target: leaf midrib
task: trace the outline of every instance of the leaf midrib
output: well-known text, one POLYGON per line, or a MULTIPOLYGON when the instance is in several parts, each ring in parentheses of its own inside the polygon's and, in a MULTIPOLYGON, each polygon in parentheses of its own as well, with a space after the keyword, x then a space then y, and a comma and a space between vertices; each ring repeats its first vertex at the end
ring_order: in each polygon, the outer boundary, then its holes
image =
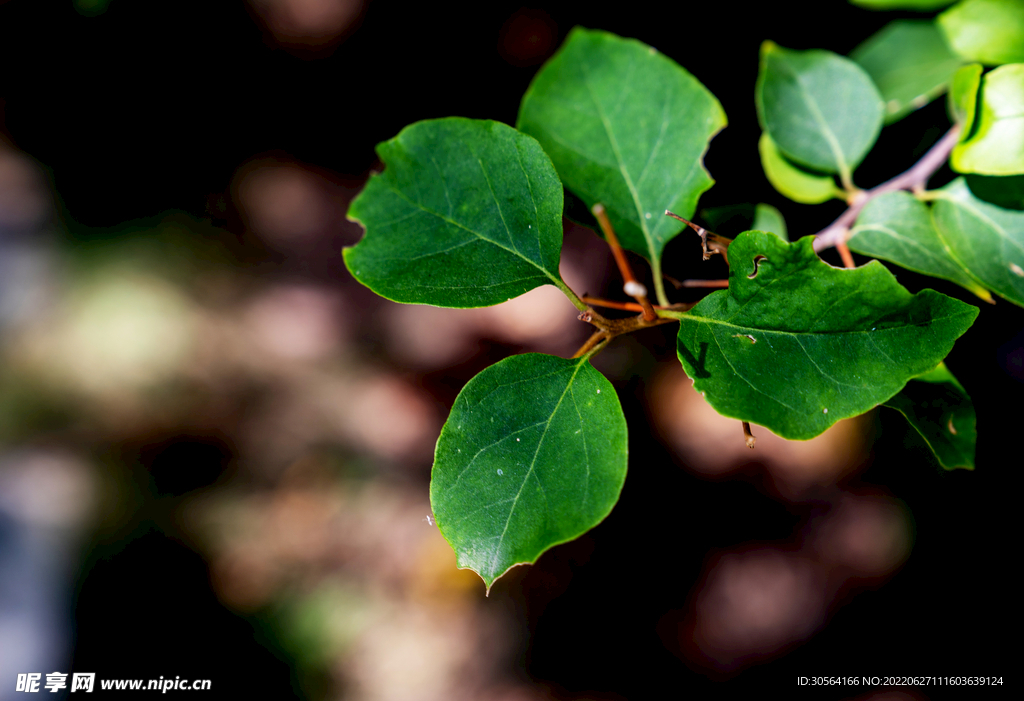
MULTIPOLYGON (((549 271, 544 267, 521 253, 517 250, 511 249, 458 222, 435 211, 414 200, 386 180, 383 185, 396 195, 418 209, 437 218, 472 234, 481 240, 491 244, 523 260, 539 270, 556 285, 561 282, 560 278, 549 271)), ((538 222, 538 228, 542 223, 538 222)))
POLYGON ((590 84, 587 64, 581 60, 579 64, 583 79, 583 83, 586 87, 592 102, 604 128, 606 137, 613 150, 621 174, 630 193, 636 210, 641 232, 647 245, 650 258, 653 262, 657 257, 654 242, 647 226, 639 195, 627 169, 609 121, 590 84))
POLYGON ((498 542, 495 548, 490 569, 493 573, 499 559, 501 548, 519 498, 535 468, 538 456, 552 421, 566 395, 573 384, 578 373, 588 361, 585 357, 579 361, 568 381, 565 389, 559 398, 546 421, 544 429, 538 441, 530 466, 514 499, 502 532, 498 537, 498 542))
POLYGON ((850 177, 851 173, 847 162, 837 139, 819 108, 817 102, 812 99, 800 74, 791 68, 788 61, 783 61, 782 63, 795 80, 799 88, 799 92, 805 105, 811 113, 826 139, 837 163, 837 167, 841 177, 844 181, 850 177))
MULTIPOLYGON (((714 324, 734 329, 798 337, 803 336, 823 336, 830 335, 883 333, 893 331, 898 331, 917 326, 913 323, 902 326, 893 326, 873 331, 866 330, 860 331, 845 330, 841 331, 790 331, 750 326, 746 326, 712 318, 686 313, 679 318, 694 321, 699 323, 714 324)), ((958 318, 970 312, 965 311, 955 314, 938 317, 931 317, 928 322, 935 322, 958 318)))

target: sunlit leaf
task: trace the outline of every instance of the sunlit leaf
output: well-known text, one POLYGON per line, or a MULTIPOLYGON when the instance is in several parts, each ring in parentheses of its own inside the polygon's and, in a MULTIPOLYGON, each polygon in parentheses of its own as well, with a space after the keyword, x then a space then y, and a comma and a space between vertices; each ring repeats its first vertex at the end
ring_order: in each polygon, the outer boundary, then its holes
POLYGON ((1001 66, 989 72, 982 78, 980 106, 976 123, 970 131, 968 138, 954 147, 950 160, 951 167, 959 172, 976 173, 990 175, 1014 175, 1024 173, 1024 62, 1001 66))
POLYGON ((798 51, 785 49, 767 40, 762 44, 760 68, 755 91, 759 120, 782 154, 801 165, 827 173, 839 173, 845 183, 877 139, 884 115, 884 104, 872 80, 862 68, 852 61, 831 52, 820 50, 798 51))
POLYGON ((977 439, 975 410, 968 394, 944 364, 940 363, 936 369, 912 379, 903 390, 882 404, 899 411, 924 439, 943 468, 949 470, 957 468, 973 469, 977 439))
POLYGON ((942 239, 932 219, 929 207, 909 193, 898 191, 883 194, 868 202, 860 213, 847 244, 853 250, 862 254, 890 261, 913 271, 955 282, 990 303, 993 298, 980 282, 966 270, 942 239))
POLYGON ((564 184, 590 206, 597 202, 603 203, 623 247, 658 262, 665 243, 680 232, 683 224, 662 214, 666 208, 690 219, 700 196, 714 183, 701 163, 710 140, 727 122, 719 101, 685 69, 647 45, 604 32, 575 28, 553 58, 537 74, 523 98, 517 124, 519 129, 537 138, 552 159, 564 184))
POLYGON ((844 198, 844 192, 836 187, 832 176, 809 173, 790 163, 780 152, 767 132, 763 132, 758 145, 763 169, 767 178, 776 190, 793 201, 805 204, 818 204, 834 198, 844 198))
POLYGON ((885 102, 885 122, 891 123, 922 107, 946 90, 953 74, 965 60, 950 50, 935 23, 927 20, 897 20, 890 23, 855 49, 850 55, 871 77, 885 102))
POLYGON ((720 414, 759 424, 789 439, 807 439, 818 435, 840 419, 858 415, 891 398, 912 378, 936 367, 977 316, 978 309, 928 289, 911 296, 877 260, 852 270, 832 268, 816 257, 811 236, 790 245, 770 233, 745 232, 729 246, 730 276, 728 289, 712 293, 689 312, 679 314, 678 354, 685 370, 708 401, 720 414))
POLYGON ((949 100, 949 109, 951 118, 963 126, 959 141, 965 141, 969 136, 973 128, 977 110, 977 100, 980 87, 983 68, 980 64, 970 64, 957 70, 952 77, 949 100))
POLYGON ((391 140, 378 145, 377 150, 386 167, 383 173, 372 176, 361 194, 353 201, 347 215, 367 228, 362 242, 344 251, 345 263, 354 277, 379 295, 398 302, 462 308, 495 305, 546 283, 563 287, 558 268, 562 239, 563 190, 550 160, 535 140, 499 122, 452 118, 415 123, 391 140))
POLYGON ((966 59, 992 65, 1017 62, 1024 62, 1024 0, 963 0, 939 15, 938 22, 951 48, 966 59))
POLYGON ((976 198, 967 186, 963 178, 958 178, 934 194, 938 197, 931 208, 937 230, 942 240, 959 263, 990 290, 1016 304, 1024 306, 1024 212, 1000 208, 976 198))
POLYGON ((461 390, 438 441, 430 486, 431 503, 437 525, 455 551, 459 567, 476 570, 488 587, 512 566, 534 562, 546 549, 580 536, 606 517, 617 501, 625 479, 627 459, 627 432, 623 413, 613 386, 585 359, 568 360, 540 354, 525 354, 505 359, 478 374, 461 390))

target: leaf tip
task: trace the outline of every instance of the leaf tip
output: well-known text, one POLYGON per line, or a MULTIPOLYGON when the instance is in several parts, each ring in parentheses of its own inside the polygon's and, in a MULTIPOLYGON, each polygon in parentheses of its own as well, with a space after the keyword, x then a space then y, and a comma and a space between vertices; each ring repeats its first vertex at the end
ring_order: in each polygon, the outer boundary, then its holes
POLYGON ((992 305, 996 305, 996 301, 988 290, 979 287, 975 289, 972 288, 971 290, 977 297, 986 302, 992 305))

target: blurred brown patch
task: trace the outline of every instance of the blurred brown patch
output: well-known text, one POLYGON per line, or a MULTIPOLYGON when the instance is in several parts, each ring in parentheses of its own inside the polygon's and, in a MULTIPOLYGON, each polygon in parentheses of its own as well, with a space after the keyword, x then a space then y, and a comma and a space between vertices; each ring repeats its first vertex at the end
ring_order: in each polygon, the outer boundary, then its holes
POLYGON ((365 9, 365 0, 248 0, 249 7, 267 34, 268 43, 279 46, 303 58, 318 58, 329 54, 349 35, 358 27, 365 9))
POLYGON ((661 437, 680 457, 689 470, 711 477, 722 477, 756 463, 763 466, 772 488, 787 501, 801 501, 831 487, 844 476, 863 464, 868 455, 868 444, 873 424, 870 414, 841 421, 816 438, 806 441, 791 441, 780 438, 763 427, 752 425, 752 431, 757 440, 755 449, 751 450, 745 444, 740 421, 720 416, 694 388, 679 363, 665 363, 649 385, 648 398, 653 421, 661 437))

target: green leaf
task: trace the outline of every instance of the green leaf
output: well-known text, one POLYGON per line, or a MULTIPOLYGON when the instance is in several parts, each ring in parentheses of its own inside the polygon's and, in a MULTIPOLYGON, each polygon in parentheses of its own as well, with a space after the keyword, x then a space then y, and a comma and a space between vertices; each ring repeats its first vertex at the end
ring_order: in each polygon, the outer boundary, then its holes
POLYGON ((909 379, 935 367, 976 318, 978 309, 928 289, 911 296, 877 260, 852 270, 833 268, 816 257, 811 236, 789 245, 770 233, 746 232, 733 241, 729 249, 730 271, 729 288, 709 295, 689 312, 671 315, 680 319, 677 355, 697 388, 720 414, 762 425, 786 439, 808 439, 820 434, 836 421, 863 413, 898 393, 909 379))
POLYGON ((752 203, 741 203, 709 208, 701 208, 696 215, 698 221, 709 230, 731 239, 743 231, 749 230, 756 214, 756 206, 752 203))
POLYGON ((773 206, 763 203, 745 203, 709 208, 702 208, 697 216, 706 228, 731 239, 743 231, 754 229, 771 232, 788 241, 787 228, 781 213, 773 206))
POLYGON ((785 241, 789 241, 787 229, 784 218, 778 209, 770 205, 763 203, 756 204, 754 220, 750 228, 756 230, 774 233, 785 241))
POLYGON ((852 61, 831 52, 821 50, 795 51, 782 48, 770 41, 762 43, 760 68, 755 95, 759 120, 783 155, 801 165, 827 173, 838 173, 845 184, 850 182, 852 172, 874 144, 882 125, 884 104, 872 80, 862 68, 852 61))
POLYGON ((935 23, 928 20, 897 20, 890 23, 855 49, 850 55, 871 77, 885 102, 885 123, 894 122, 926 104, 945 91, 953 74, 965 60, 950 50, 935 23))
POLYGON ((800 169, 788 161, 780 152, 767 132, 763 132, 758 145, 763 169, 767 178, 776 190, 793 201, 805 204, 818 204, 834 198, 845 198, 845 193, 837 187, 831 176, 813 174, 800 169))
POLYGON ((950 160, 951 167, 960 172, 978 173, 989 175, 1012 175, 1024 173, 1024 63, 1000 66, 983 76, 980 90, 981 104, 976 124, 967 139, 954 147, 950 160))
POLYGON ((874 10, 889 10, 904 9, 925 12, 940 8, 948 5, 956 0, 850 0, 851 4, 874 10))
POLYGON ((960 141, 965 141, 970 135, 973 128, 977 109, 977 101, 983 67, 976 63, 964 66, 957 70, 953 76, 950 89, 949 110, 952 120, 962 125, 960 141))
POLYGON ((962 267, 995 293, 1016 304, 1024 306, 1024 212, 1004 209, 980 200, 973 195, 962 177, 957 179, 934 193, 933 216, 939 236, 962 267))
POLYGON ((362 242, 343 251, 346 265, 355 278, 381 296, 398 302, 467 308, 498 304, 546 283, 565 288, 558 271, 562 237, 563 190, 550 160, 535 140, 499 122, 451 118, 413 123, 392 140, 379 144, 377 150, 387 169, 371 177, 362 193, 352 203, 347 216, 367 228, 362 242))
POLYGON ((979 281, 967 271, 942 239, 932 219, 928 206, 909 193, 898 191, 883 194, 869 201, 861 211, 847 243, 851 250, 866 255, 887 260, 913 271, 954 282, 988 302, 992 302, 992 297, 979 281))
POLYGON ((976 416, 972 401, 964 389, 944 364, 940 363, 934 370, 914 378, 902 391, 886 401, 883 405, 899 411, 925 440, 943 468, 947 470, 959 468, 974 469, 976 442, 976 416))
POLYGON ((1024 61, 1024 0, 963 0, 936 18, 952 49, 968 60, 994 65, 1024 61))
POLYGON ((718 100, 693 76, 670 59, 638 41, 576 27, 561 48, 535 76, 521 103, 517 127, 537 138, 552 159, 564 183, 590 207, 598 201, 604 205, 622 246, 643 256, 659 267, 663 245, 681 231, 683 224, 662 215, 666 208, 690 219, 700 196, 714 183, 702 164, 710 139, 726 125, 726 117, 718 100))
POLYGON ((431 503, 438 528, 455 551, 459 567, 472 569, 481 576, 489 590, 494 581, 514 565, 532 563, 548 548, 575 538, 604 520, 618 499, 625 478, 627 461, 627 430, 623 413, 613 386, 584 358, 569 360, 541 354, 525 354, 508 358, 478 373, 461 391, 438 440, 430 487, 431 503))
POLYGON ((1002 208, 1018 210, 1024 210, 1024 175, 1008 176, 989 176, 973 174, 967 174, 965 178, 968 186, 972 193, 980 199, 1002 208))

